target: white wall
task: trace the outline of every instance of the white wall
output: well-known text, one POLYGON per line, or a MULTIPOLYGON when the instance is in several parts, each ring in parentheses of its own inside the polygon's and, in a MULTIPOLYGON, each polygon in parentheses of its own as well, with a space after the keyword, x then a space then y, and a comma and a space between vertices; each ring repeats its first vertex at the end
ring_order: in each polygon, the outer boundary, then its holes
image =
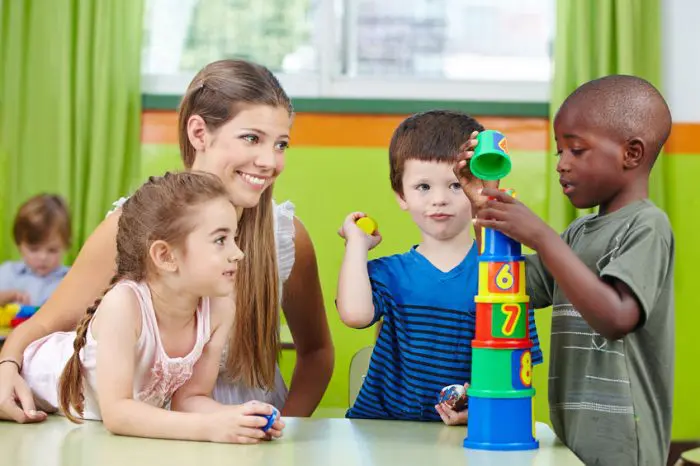
POLYGON ((662 0, 662 32, 663 42, 662 46, 663 58, 663 90, 671 108, 674 122, 700 122, 700 0, 662 0))

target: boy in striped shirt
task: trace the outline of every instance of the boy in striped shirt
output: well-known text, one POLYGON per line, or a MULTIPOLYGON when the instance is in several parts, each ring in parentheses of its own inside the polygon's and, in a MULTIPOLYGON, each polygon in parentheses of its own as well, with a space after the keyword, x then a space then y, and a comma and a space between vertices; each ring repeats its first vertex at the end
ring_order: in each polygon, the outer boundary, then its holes
MULTIPOLYGON (((475 298, 478 278, 477 247, 472 235, 472 207, 452 169, 470 133, 484 129, 477 121, 463 113, 450 111, 430 111, 411 116, 402 122, 393 134, 389 149, 391 183, 400 207, 409 213, 421 234, 421 242, 405 253, 379 258, 368 262, 367 253, 382 240, 379 232, 368 236, 354 223, 365 214, 358 211, 347 216, 339 233, 346 241, 346 250, 340 272, 336 303, 341 318, 347 326, 364 329, 382 319, 382 325, 363 385, 354 404, 345 415, 350 418, 385 419, 420 421, 442 421, 449 425, 466 424, 468 410, 454 411, 444 404, 436 405, 438 395, 443 387, 454 384, 469 384, 471 377, 471 344, 475 329, 475 298)), ((529 317, 530 336, 533 341, 533 364, 541 363, 542 356, 531 311, 529 317)), ((474 179, 475 187, 481 181, 474 179)))

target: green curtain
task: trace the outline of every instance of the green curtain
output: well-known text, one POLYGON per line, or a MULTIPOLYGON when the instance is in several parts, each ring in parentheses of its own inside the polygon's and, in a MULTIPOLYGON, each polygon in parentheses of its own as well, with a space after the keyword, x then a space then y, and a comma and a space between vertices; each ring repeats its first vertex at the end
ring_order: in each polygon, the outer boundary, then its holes
POLYGON ((103 218, 111 203, 127 192, 139 175, 140 131, 140 65, 143 12, 143 0, 0 0, 0 171, 0 260, 17 256, 11 237, 11 227, 16 208, 29 197, 40 192, 51 192, 64 195, 70 205, 73 217, 73 248, 68 258, 70 262, 85 239, 103 218))
MULTIPOLYGON (((661 0, 557 0, 554 70, 550 111, 550 122, 563 101, 577 86, 592 79, 611 74, 626 74, 638 76, 647 80, 661 90, 661 0)), ((559 231, 563 231, 570 222, 578 216, 589 212, 576 210, 561 192, 556 171, 556 157, 548 157, 548 178, 547 182, 548 222, 559 231)), ((664 208, 664 157, 659 157, 652 174, 650 185, 650 197, 659 207, 664 208)), ((555 151, 553 135, 550 139, 551 153, 555 151)))

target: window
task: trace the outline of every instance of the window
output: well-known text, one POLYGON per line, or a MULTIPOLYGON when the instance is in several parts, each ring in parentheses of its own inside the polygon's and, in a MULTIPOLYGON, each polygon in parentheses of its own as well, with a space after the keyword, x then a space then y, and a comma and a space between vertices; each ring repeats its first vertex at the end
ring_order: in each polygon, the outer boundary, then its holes
POLYGON ((314 23, 312 0, 149 0, 147 4, 145 28, 145 41, 143 61, 144 69, 147 73, 195 72, 210 62, 225 57, 236 57, 258 61, 277 73, 285 71, 285 64, 289 63, 298 72, 313 72, 317 69, 315 60, 295 60, 295 55, 303 56, 310 50, 313 55, 312 32, 314 23))
POLYGON ((350 24, 346 31, 357 30, 349 35, 343 72, 352 76, 410 76, 418 78, 509 80, 513 78, 541 81, 548 81, 550 69, 549 48, 552 19, 548 17, 549 9, 544 7, 550 2, 539 0, 385 0, 378 2, 371 0, 355 0, 356 7, 346 10, 350 24))
MULTIPOLYGON (((317 0, 147 0, 146 7, 142 63, 144 92, 156 94, 179 94, 183 92, 193 75, 207 63, 220 59, 234 57, 252 60, 265 65, 277 74, 308 75, 315 78, 318 68, 314 45, 315 38, 314 29, 317 0)), ((298 83, 287 83, 282 79, 286 87, 299 88, 298 83)))
POLYGON ((290 95, 298 97, 474 100, 543 102, 548 100, 554 19, 554 0, 185 0, 147 0, 143 56, 144 92, 156 94, 181 94, 196 71, 209 62, 226 57, 246 58, 266 65, 277 74, 290 95))

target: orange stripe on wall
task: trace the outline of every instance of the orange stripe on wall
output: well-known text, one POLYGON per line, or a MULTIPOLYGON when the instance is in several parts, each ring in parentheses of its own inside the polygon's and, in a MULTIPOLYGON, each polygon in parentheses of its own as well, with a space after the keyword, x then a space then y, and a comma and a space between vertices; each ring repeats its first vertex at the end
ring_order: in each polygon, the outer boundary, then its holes
POLYGON ((173 111, 144 111, 142 114, 142 123, 141 140, 143 144, 178 144, 178 132, 177 134, 178 119, 177 112, 173 111))
MULTIPOLYGON (((387 148, 393 131, 406 116, 394 115, 321 114, 315 113, 298 113, 295 117, 291 135, 292 146, 380 147, 387 148)), ((511 118, 477 117, 481 124, 488 128, 498 129, 508 135, 508 143, 511 148, 523 150, 545 150, 547 142, 546 120, 538 118, 511 118)), ((173 111, 145 111, 142 115, 142 142, 146 144, 178 144, 177 123, 177 114, 173 111)))
MULTIPOLYGON (((323 114, 315 113, 298 113, 295 117, 290 140, 294 146, 376 147, 387 148, 393 131, 406 116, 394 115, 323 114)), ((508 135, 508 143, 511 148, 523 150, 545 150, 547 143, 547 120, 539 118, 516 118, 476 117, 485 127, 499 130, 508 135)), ((177 113, 173 111, 149 111, 142 113, 142 142, 146 144, 178 144, 177 123, 177 113)))
MULTIPOLYGON (((387 148, 393 131, 406 116, 395 115, 322 114, 318 113, 299 113, 295 117, 291 135, 292 146, 378 147, 387 148)), ((508 138, 509 147, 516 150, 546 151, 548 144, 548 120, 541 118, 476 117, 488 129, 496 129, 505 133, 508 138)), ((146 144, 178 144, 177 125, 177 115, 175 111, 144 111, 142 115, 142 142, 146 144)), ((666 154, 690 153, 700 154, 700 123, 678 123, 673 125, 671 137, 666 146, 666 154)))
MULTIPOLYGON (((292 144, 300 146, 378 147, 388 148, 391 136, 396 127, 409 115, 370 115, 302 113, 296 116, 292 132, 292 144)), ((510 118, 476 117, 483 126, 493 129, 497 129, 508 135, 508 143, 510 147, 523 150, 537 150, 544 149, 547 143, 546 120, 535 118, 510 118)))
POLYGON ((664 149, 667 154, 700 154, 700 123, 675 123, 673 125, 670 137, 664 149))

